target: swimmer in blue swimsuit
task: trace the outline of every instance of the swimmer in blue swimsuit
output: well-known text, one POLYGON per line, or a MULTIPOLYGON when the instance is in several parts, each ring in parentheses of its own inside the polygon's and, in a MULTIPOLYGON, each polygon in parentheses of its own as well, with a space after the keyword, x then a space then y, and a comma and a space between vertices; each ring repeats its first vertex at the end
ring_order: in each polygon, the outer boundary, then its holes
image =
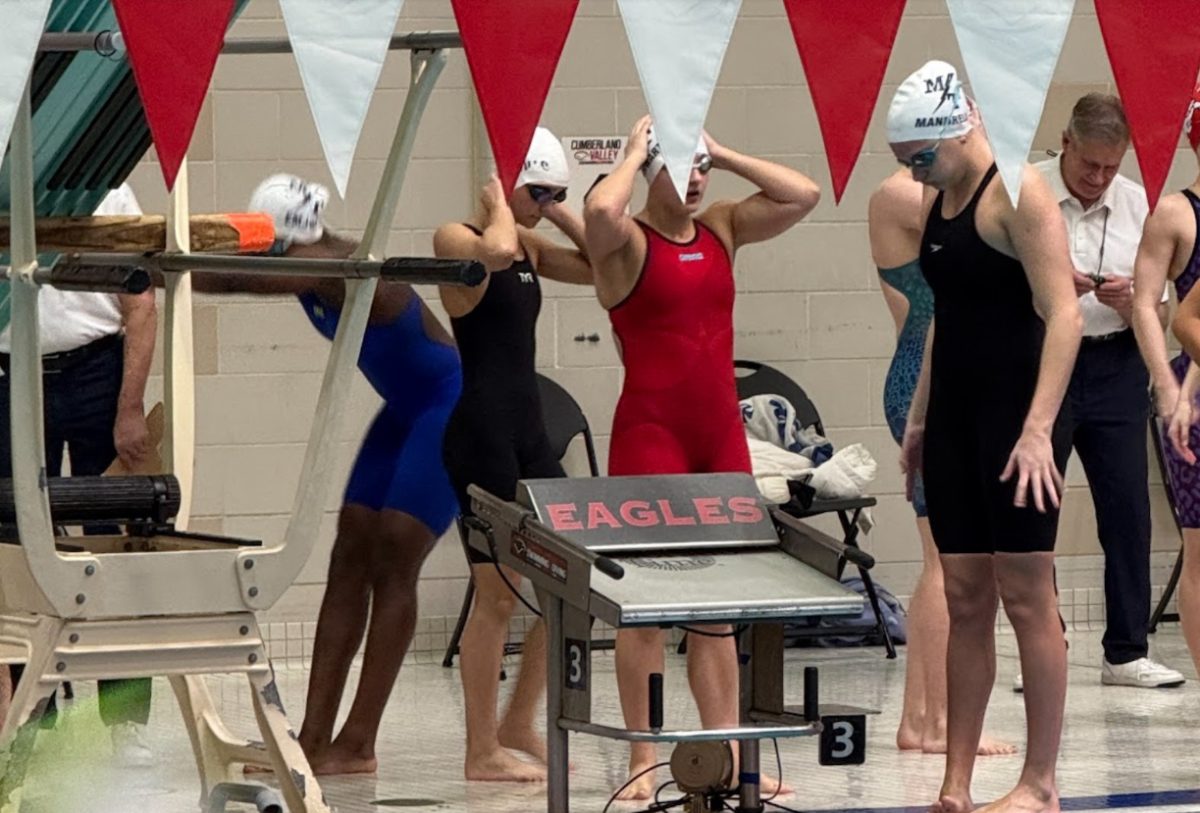
MULTIPOLYGON (((409 285, 390 282, 379 284, 357 365, 384 403, 363 440, 346 488, 316 632, 305 719, 298 738, 316 775, 376 772, 375 741, 383 712, 412 637, 417 619, 417 584, 423 561, 459 513, 456 495, 442 462, 443 435, 463 384, 456 343, 409 285), (366 632, 367 643, 356 697, 341 732, 334 738, 334 725, 350 666, 366 632)), ((265 212, 276 218, 277 250, 293 257, 344 258, 354 252, 356 242, 324 232, 321 215, 327 194, 323 188, 294 177, 276 175, 261 183, 248 210, 265 212)), ((192 283, 198 291, 296 295, 314 328, 330 340, 335 334, 345 295, 341 279, 235 274, 196 274, 192 283)))
MULTIPOLYGON (((880 286, 897 327, 897 346, 884 385, 884 413, 896 443, 902 443, 910 405, 920 376, 924 350, 933 313, 933 295, 922 274, 918 258, 923 227, 922 185, 912 179, 911 173, 902 169, 883 182, 874 193, 869 204, 869 227, 872 253, 880 274, 880 286)), ((905 695, 896 745, 902 750, 920 750, 930 753, 946 752, 946 653, 949 621, 941 565, 929 526, 920 472, 913 472, 908 496, 913 505, 922 545, 923 567, 910 602, 905 695)), ((1013 753, 1015 749, 984 736, 979 747, 980 754, 1013 753)))

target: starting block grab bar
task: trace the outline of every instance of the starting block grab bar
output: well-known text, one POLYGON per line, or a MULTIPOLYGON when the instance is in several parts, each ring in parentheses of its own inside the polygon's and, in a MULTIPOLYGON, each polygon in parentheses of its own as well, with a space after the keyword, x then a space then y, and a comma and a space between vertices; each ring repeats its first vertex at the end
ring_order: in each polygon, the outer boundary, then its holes
POLYGON ((130 294, 134 295, 143 293, 152 287, 152 278, 145 269, 134 265, 119 265, 104 267, 61 263, 49 268, 39 268, 33 275, 33 281, 40 285, 51 285, 61 291, 77 291, 103 293, 130 294))
POLYGON ((406 257, 394 257, 381 260, 352 258, 344 259, 323 259, 291 257, 217 255, 187 253, 146 255, 119 253, 79 253, 68 255, 63 265, 68 268, 140 266, 167 273, 218 273, 245 272, 264 275, 278 275, 368 279, 416 284, 477 286, 487 277, 483 263, 471 260, 406 257))

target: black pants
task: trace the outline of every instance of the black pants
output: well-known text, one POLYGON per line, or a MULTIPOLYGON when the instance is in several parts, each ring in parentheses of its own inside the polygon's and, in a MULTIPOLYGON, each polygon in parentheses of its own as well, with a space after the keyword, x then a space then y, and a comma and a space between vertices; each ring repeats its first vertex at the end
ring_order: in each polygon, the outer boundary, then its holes
MULTIPOLYGON (((70 365, 60 370, 49 356, 43 378, 45 449, 48 477, 61 476, 65 448, 69 450, 72 474, 82 476, 102 474, 116 458, 113 433, 123 372, 123 341, 103 340, 79 354, 70 365)), ((151 679, 99 681, 99 711, 106 726, 129 722, 145 724, 149 718, 151 698, 151 679)), ((0 478, 12 478, 10 378, 0 377, 0 478)), ((119 527, 99 525, 85 528, 83 532, 93 534, 120 533, 119 527)), ((23 666, 12 667, 14 684, 22 678, 23 666)), ((48 716, 53 714, 53 699, 48 716)))
POLYGON ((1148 373, 1139 352, 1131 329, 1114 338, 1096 342, 1083 341, 1067 394, 1073 447, 1080 457, 1093 497, 1099 538, 1105 557, 1106 630, 1102 641, 1106 660, 1116 665, 1146 657, 1151 596, 1150 575, 1151 520, 1148 487, 1147 430, 1150 406, 1148 373))

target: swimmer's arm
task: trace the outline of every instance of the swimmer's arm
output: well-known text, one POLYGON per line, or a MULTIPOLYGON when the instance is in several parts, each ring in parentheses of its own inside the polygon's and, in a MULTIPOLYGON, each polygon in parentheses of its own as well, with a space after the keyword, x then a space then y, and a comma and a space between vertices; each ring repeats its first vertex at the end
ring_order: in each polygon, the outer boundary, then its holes
POLYGON ((531 254, 536 271, 542 277, 569 284, 590 285, 594 284, 592 268, 588 261, 584 239, 584 228, 581 218, 565 206, 555 205, 543 210, 546 217, 576 244, 574 248, 564 246, 534 231, 521 228, 520 233, 521 240, 531 254))
POLYGON ((507 204, 499 203, 485 213, 486 221, 482 235, 478 235, 461 223, 452 223, 441 226, 434 234, 433 245, 435 257, 442 258, 469 259, 479 261, 489 273, 506 270, 520 257, 520 245, 516 223, 507 204))
POLYGON ((637 227, 627 210, 632 197, 634 185, 643 159, 627 156, 617 169, 593 187, 585 203, 583 216, 588 256, 600 262, 630 245, 637 227))
MULTIPOLYGON (((1195 286, 1180 304, 1172 323, 1172 331, 1189 357, 1196 359, 1200 358, 1200 286, 1195 286)), ((1189 379, 1197 368, 1194 361, 1188 372, 1189 379)))
POLYGON ((729 204, 726 210, 732 232, 734 249, 749 244, 768 240, 786 231, 808 215, 820 200, 820 188, 816 183, 801 172, 779 164, 743 154, 719 144, 705 134, 708 141, 714 168, 733 172, 758 187, 760 191, 737 203, 729 204))
MULTIPOLYGON (((1154 212, 1146 219, 1134 266, 1133 317, 1132 324, 1142 356, 1150 373, 1155 393, 1156 406, 1160 415, 1166 410, 1173 410, 1177 383, 1170 367, 1164 332, 1159 322, 1160 298, 1175 258, 1176 242, 1172 201, 1170 197, 1164 197, 1154 212)), ((1183 315, 1185 307, 1182 302, 1173 327, 1178 336, 1179 316, 1183 315)))
MULTIPOLYGON (((1022 430, 1049 437, 1058 414, 1073 370, 1082 334, 1082 318, 1074 288, 1071 262, 1061 210, 1048 185, 1038 170, 1026 166, 1019 205, 1015 211, 1009 205, 1002 221, 1009 240, 1024 267, 1033 294, 1034 304, 1046 327, 1036 388, 1022 430)), ((997 185, 998 192, 1007 204, 1007 194, 997 185)))
POLYGON ((1196 399, 1198 390, 1200 390, 1200 366, 1195 362, 1191 362, 1188 367, 1183 381, 1181 385, 1178 401, 1183 402, 1194 403, 1196 399))
POLYGON ((626 145, 624 158, 615 170, 594 185, 586 197, 583 215, 586 240, 586 252, 599 273, 604 271, 611 256, 633 245, 638 228, 628 211, 636 179, 648 155, 649 116, 644 116, 635 125, 626 145))
MULTIPOLYGON (((314 277, 299 275, 278 275, 256 274, 232 271, 227 273, 221 272, 195 272, 191 274, 192 289, 197 292, 219 294, 294 295, 317 289, 340 284, 340 280, 330 277, 314 277)), ((322 259, 346 259, 357 249, 357 242, 327 231, 317 243, 309 245, 293 245, 286 252, 287 257, 322 259)), ((151 272, 155 286, 164 287, 164 282, 161 272, 151 272)))
POLYGON ((582 255, 586 257, 586 246, 585 227, 582 217, 564 204, 554 203, 542 208, 543 216, 554 225, 570 240, 582 255))

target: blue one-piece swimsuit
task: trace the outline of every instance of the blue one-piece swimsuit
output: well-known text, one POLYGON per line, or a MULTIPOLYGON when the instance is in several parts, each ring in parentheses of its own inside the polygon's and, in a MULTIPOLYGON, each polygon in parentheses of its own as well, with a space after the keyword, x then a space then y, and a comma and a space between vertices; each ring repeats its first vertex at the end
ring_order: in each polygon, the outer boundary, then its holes
MULTIPOLYGON (((884 391, 884 405, 887 422, 897 443, 902 443, 909 409, 921 370, 927 333, 933 317, 933 294, 922 274, 918 259, 896 268, 879 269, 879 273, 884 282, 896 289, 907 299, 909 306, 907 315, 898 337, 896 351, 887 374, 884 391)), ((922 478, 918 472, 915 482, 913 504, 917 517, 926 517, 927 513, 922 478)))
MULTIPOLYGON (((461 364, 455 347, 428 337, 423 324, 421 299, 414 294, 404 312, 389 324, 368 324, 357 366, 385 403, 363 439, 346 488, 344 502, 362 505, 375 510, 392 509, 418 518, 438 537, 447 530, 458 514, 458 502, 443 464, 442 450, 445 428, 462 390, 461 364)), ((332 341, 337 328, 340 311, 310 292, 298 296, 307 316, 321 334, 332 341)))

